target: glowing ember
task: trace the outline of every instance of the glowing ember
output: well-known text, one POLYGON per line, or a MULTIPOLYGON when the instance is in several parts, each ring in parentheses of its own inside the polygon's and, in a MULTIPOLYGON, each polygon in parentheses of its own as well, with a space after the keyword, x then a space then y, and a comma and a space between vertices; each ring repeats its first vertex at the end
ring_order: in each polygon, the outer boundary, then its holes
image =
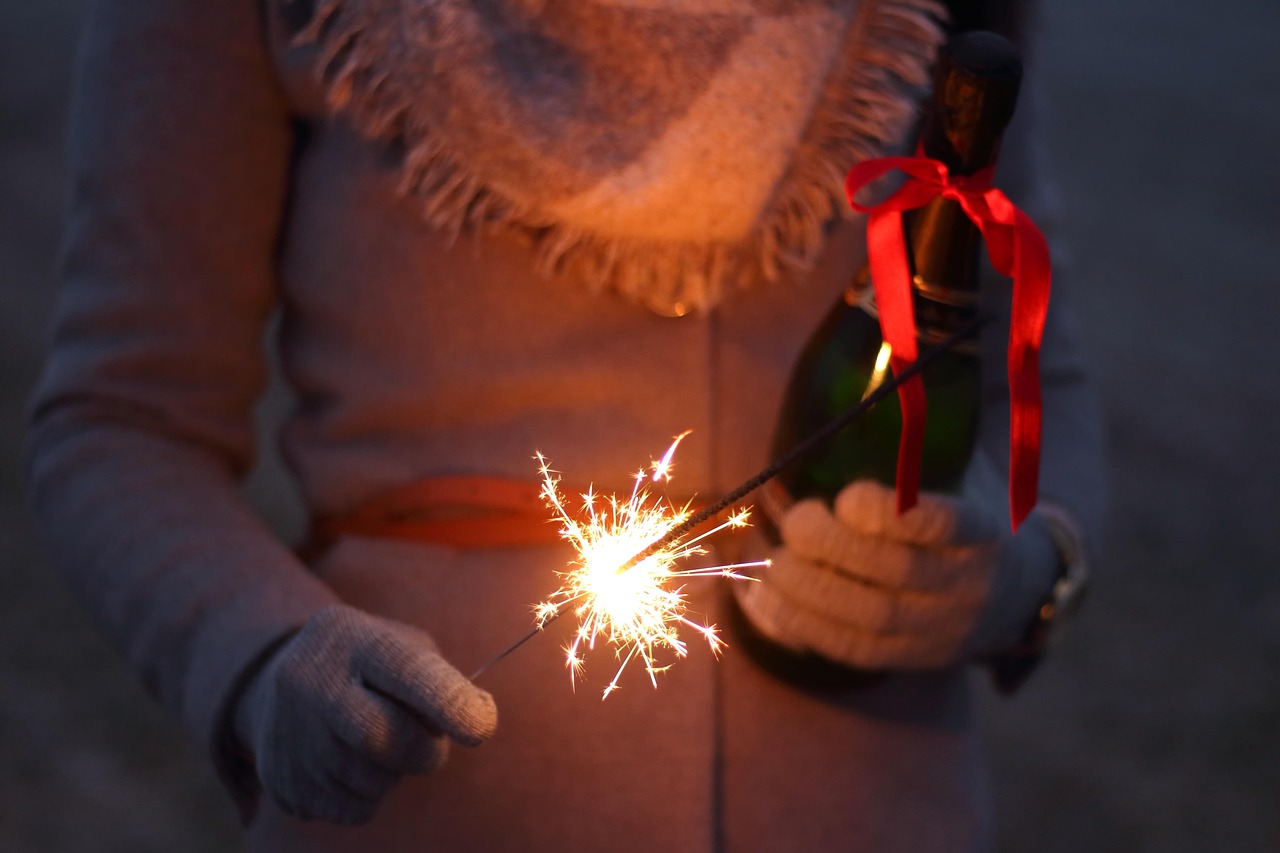
POLYGON ((689 503, 677 509, 649 491, 648 484, 670 481, 673 453, 688 432, 678 436, 662 458, 652 463, 650 469, 637 472, 630 497, 624 501, 613 495, 604 498, 589 489, 582 497, 582 510, 578 517, 570 513, 558 488, 560 480, 540 452, 537 456, 543 481, 542 495, 562 523, 562 535, 574 545, 578 556, 562 574, 563 584, 549 599, 535 607, 539 629, 571 606, 581 622, 567 650, 567 666, 574 680, 584 666, 582 651, 593 649, 599 639, 613 647, 621 664, 602 697, 617 689, 621 674, 632 661, 639 658, 656 688, 656 675, 669 667, 658 662, 663 650, 683 658, 688 649, 677 633, 681 625, 700 633, 714 653, 724 647, 713 626, 702 624, 686 616, 687 603, 682 586, 672 586, 685 578, 718 576, 742 580, 754 580, 735 570, 769 565, 767 561, 684 569, 677 566, 683 559, 708 553, 699 543, 726 528, 747 526, 748 510, 735 511, 726 521, 697 536, 675 542, 637 560, 640 555, 693 515, 689 503))

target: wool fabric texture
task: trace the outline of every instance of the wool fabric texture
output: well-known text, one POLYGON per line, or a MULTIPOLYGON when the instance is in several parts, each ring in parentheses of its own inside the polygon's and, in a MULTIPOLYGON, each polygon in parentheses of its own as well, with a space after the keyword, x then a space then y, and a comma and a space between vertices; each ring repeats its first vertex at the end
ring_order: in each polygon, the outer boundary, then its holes
POLYGON ((850 212, 841 187, 847 165, 888 151, 903 138, 940 39, 942 8, 931 0, 715 0, 578 0, 561 3, 524 0, 318 0, 313 17, 291 40, 300 50, 310 47, 325 84, 325 102, 373 137, 396 140, 405 148, 401 187, 419 201, 429 221, 446 233, 503 228, 516 229, 535 242, 542 270, 566 269, 592 287, 616 289, 666 314, 709 309, 727 289, 778 278, 784 268, 810 268, 821 251, 826 223, 850 212))

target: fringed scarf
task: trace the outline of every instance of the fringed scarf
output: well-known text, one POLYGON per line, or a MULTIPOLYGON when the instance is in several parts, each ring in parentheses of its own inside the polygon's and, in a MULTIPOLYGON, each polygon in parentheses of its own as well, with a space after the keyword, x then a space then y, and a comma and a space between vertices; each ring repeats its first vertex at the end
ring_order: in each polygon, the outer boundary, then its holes
POLYGON ((562 271, 671 315, 709 309, 731 288, 778 278, 786 268, 808 268, 817 258, 832 218, 851 215, 841 185, 850 166, 896 147, 909 127, 941 35, 941 6, 929 0, 317 0, 313 15, 295 42, 317 49, 328 106, 374 138, 400 140, 404 149, 403 190, 421 200, 427 221, 450 234, 511 228, 533 239, 544 271, 562 271))

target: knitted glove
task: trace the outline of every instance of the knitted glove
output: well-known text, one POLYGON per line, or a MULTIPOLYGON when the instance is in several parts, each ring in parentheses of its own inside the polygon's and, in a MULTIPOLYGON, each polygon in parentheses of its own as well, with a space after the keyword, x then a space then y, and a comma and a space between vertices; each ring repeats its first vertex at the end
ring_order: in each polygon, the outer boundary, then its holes
POLYGON ((869 481, 854 481, 837 496, 833 510, 820 500, 804 500, 789 508, 780 526, 784 545, 776 550, 760 583, 733 585, 744 613, 761 634, 792 651, 813 653, 861 669, 919 669, 941 667, 1017 645, 1058 574, 1058 555, 1043 519, 1034 511, 1012 536, 1003 504, 1003 484, 994 471, 975 460, 965 498, 922 493, 917 506, 903 515, 896 514, 894 489, 869 481))
POLYGON ((417 629, 340 605, 317 612, 296 635, 275 652, 249 684, 233 712, 236 735, 253 756, 261 786, 286 811, 302 818, 353 824, 371 820, 378 803, 404 773, 430 773, 445 760, 448 738, 467 746, 479 745, 494 733, 497 719, 494 701, 441 658, 431 638, 417 629))

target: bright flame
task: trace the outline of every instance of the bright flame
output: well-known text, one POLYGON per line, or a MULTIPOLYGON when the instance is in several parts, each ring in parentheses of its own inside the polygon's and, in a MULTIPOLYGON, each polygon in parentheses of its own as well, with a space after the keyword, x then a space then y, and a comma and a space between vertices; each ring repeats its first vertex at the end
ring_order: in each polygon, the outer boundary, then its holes
POLYGON ((692 538, 679 540, 628 566, 640 554, 692 516, 691 503, 677 509, 648 491, 647 482, 669 480, 674 450, 689 431, 677 437, 662 458, 636 474, 630 497, 624 501, 613 495, 603 498, 590 489, 582 496, 580 518, 570 513, 558 488, 560 479, 539 452, 537 456, 543 481, 542 495, 562 524, 562 535, 574 545, 578 556, 561 575, 564 583, 549 599, 535 607, 537 623, 541 628, 571 604, 581 623, 566 650, 566 662, 574 681, 583 668, 585 651, 593 649, 599 639, 614 647, 620 665, 602 697, 617 689, 622 673, 633 660, 639 659, 656 687, 656 675, 671 665, 658 662, 663 649, 684 658, 688 648, 677 632, 682 625, 702 635, 714 653, 725 646, 713 627, 688 618, 683 586, 671 586, 680 579, 715 576, 754 581, 736 570, 769 565, 763 561, 689 569, 678 568, 678 562, 707 552, 699 543, 724 529, 746 527, 750 510, 737 511, 721 524, 692 538))
POLYGON ((885 380, 891 356, 891 345, 885 340, 879 348, 871 377, 861 399, 864 400, 880 386, 885 380))

